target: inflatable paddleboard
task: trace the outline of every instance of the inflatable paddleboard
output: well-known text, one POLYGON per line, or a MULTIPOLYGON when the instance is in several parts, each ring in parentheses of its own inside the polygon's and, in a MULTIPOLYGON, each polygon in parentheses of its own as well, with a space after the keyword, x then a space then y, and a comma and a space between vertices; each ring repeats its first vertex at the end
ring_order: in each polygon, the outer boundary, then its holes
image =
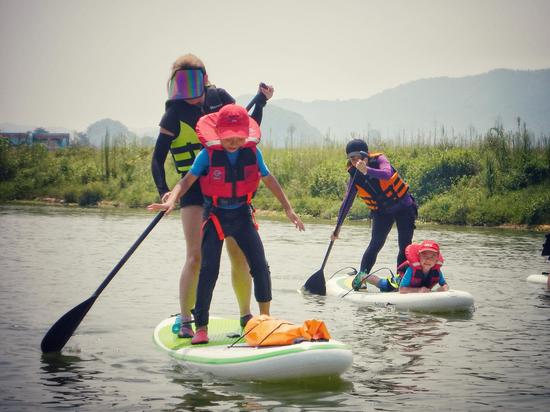
POLYGON ((404 310, 431 313, 437 313, 470 311, 473 309, 474 301, 473 297, 470 293, 453 289, 443 292, 401 294, 398 292, 379 292, 375 286, 368 285, 368 290, 353 291, 351 284, 354 276, 344 275, 339 276, 335 276, 327 281, 326 285, 327 291, 327 295, 337 296, 357 303, 362 305, 381 306, 381 307, 390 306, 394 307, 398 310, 404 310))
POLYGON ((348 345, 331 339, 325 342, 312 342, 306 341, 292 345, 259 347, 251 347, 242 339, 235 343, 242 332, 238 320, 234 319, 211 318, 208 327, 209 343, 204 345, 191 345, 191 339, 178 338, 171 330, 174 320, 174 317, 163 320, 154 330, 154 340, 157 345, 180 363, 189 369, 208 373, 225 378, 247 380, 259 380, 263 381, 340 375, 352 365, 352 352, 348 345))
POLYGON ((546 284, 548 280, 548 275, 545 275, 542 274, 538 275, 529 275, 526 280, 529 282, 534 283, 542 284, 546 284))

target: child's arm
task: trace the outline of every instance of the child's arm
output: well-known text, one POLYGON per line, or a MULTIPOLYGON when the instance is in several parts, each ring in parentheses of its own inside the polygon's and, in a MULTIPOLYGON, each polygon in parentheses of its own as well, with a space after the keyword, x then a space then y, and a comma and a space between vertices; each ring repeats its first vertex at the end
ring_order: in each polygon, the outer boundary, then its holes
POLYGON ((175 204, 187 191, 191 186, 199 177, 192 174, 188 172, 174 187, 171 192, 167 200, 163 203, 154 203, 147 206, 147 209, 151 211, 164 210, 166 211, 165 215, 167 215, 175 208, 175 204))
POLYGON ((274 195, 278 199, 282 206, 287 216, 292 223, 301 231, 305 231, 304 225, 298 215, 296 215, 291 205, 282 188, 274 176, 268 175, 261 178, 266 186, 274 195))
POLYGON ((450 289, 444 277, 442 272, 440 271, 439 287, 434 291, 439 292, 447 291, 450 289))

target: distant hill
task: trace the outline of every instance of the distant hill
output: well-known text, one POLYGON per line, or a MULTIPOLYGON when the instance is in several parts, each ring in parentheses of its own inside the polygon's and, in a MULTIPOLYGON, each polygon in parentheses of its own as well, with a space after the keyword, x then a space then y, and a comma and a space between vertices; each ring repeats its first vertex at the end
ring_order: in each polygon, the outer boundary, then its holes
POLYGON ((454 134, 465 133, 472 127, 482 134, 500 120, 506 129, 515 129, 517 116, 526 122, 528 129, 536 134, 550 134, 550 69, 530 71, 499 69, 483 74, 459 78, 442 77, 413 81, 385 91, 366 99, 303 102, 290 99, 274 99, 270 104, 303 115, 305 120, 323 133, 339 139, 347 139, 352 133, 364 135, 373 130, 380 131, 383 137, 392 137, 404 131, 407 136, 419 133, 429 133, 443 126, 449 134, 454 128, 454 134))
POLYGON ((135 138, 135 136, 125 125, 118 121, 110 119, 102 119, 91 124, 86 130, 86 134, 90 144, 98 147, 101 146, 108 132, 110 139, 125 138, 135 138))
MULTIPOLYGON (((276 147, 321 143, 326 138, 341 141, 346 140, 351 136, 380 136, 384 139, 391 139, 398 135, 412 136, 434 134, 441 137, 444 128, 446 135, 469 135, 471 128, 481 135, 499 122, 507 129, 516 129, 518 116, 535 135, 550 135, 550 69, 527 71, 498 69, 482 74, 458 78, 440 77, 413 81, 382 92, 368 98, 330 101, 322 100, 307 102, 291 99, 272 99, 264 109, 262 128, 265 144, 269 143, 276 147)), ((123 135, 128 142, 135 141, 152 145, 158 134, 158 127, 138 129, 132 132, 123 124, 113 119, 103 119, 90 125, 86 131, 91 144, 100 146, 108 129, 111 139, 123 135)), ((0 130, 7 132, 24 132, 33 130, 44 125, 31 126, 0 123, 0 130)), ((236 98, 239 104, 246 105, 253 96, 246 95, 236 98)), ((49 132, 70 132, 64 128, 43 126, 49 132)))
MULTIPOLYGON (((303 115, 283 108, 270 101, 264 108, 261 126, 263 142, 274 147, 287 147, 306 144, 320 144, 322 140, 322 136, 320 131, 305 120, 303 115)), ((236 99, 238 104, 246 106, 252 97, 250 94, 245 96, 240 96, 236 99)))

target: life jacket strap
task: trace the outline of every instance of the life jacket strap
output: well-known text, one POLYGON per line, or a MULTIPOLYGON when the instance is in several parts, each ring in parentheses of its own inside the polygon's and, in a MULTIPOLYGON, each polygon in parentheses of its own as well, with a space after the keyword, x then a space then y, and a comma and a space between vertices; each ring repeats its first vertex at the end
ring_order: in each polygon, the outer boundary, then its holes
POLYGON ((225 239, 225 234, 224 234, 222 226, 218 218, 214 213, 210 213, 208 217, 203 223, 201 230, 201 236, 203 235, 204 231, 204 229, 209 220, 211 220, 215 228, 218 235, 219 240, 222 241, 225 239))
POLYGON ((254 226, 257 231, 259 230, 259 225, 256 220, 255 215, 256 210, 255 209, 252 205, 250 205, 251 211, 251 216, 254 226))

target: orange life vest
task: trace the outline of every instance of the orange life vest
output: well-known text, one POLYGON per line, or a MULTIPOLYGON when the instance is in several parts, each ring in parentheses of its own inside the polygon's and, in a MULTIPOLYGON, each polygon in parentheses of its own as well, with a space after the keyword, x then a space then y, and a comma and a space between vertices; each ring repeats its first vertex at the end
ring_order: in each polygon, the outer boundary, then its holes
MULTIPOLYGON (((375 211, 379 209, 392 206, 405 196, 408 192, 409 186, 401 177, 395 169, 391 166, 392 176, 388 179, 375 179, 366 174, 363 179, 357 179, 355 184, 359 196, 371 210, 375 211)), ((368 167, 379 168, 378 157, 383 153, 368 153, 368 167)), ((351 176, 354 176, 355 168, 351 166, 348 170, 351 176)))
POLYGON ((260 140, 260 136, 249 137, 240 149, 236 165, 231 165, 226 153, 221 144, 221 140, 211 135, 207 136, 201 133, 200 125, 209 122, 213 124, 209 127, 215 127, 215 119, 210 115, 200 118, 197 128, 197 134, 200 141, 208 152, 210 162, 207 173, 199 178, 201 189, 204 197, 212 201, 213 206, 220 206, 241 203, 250 203, 259 185, 261 178, 256 153, 256 147, 260 140))

